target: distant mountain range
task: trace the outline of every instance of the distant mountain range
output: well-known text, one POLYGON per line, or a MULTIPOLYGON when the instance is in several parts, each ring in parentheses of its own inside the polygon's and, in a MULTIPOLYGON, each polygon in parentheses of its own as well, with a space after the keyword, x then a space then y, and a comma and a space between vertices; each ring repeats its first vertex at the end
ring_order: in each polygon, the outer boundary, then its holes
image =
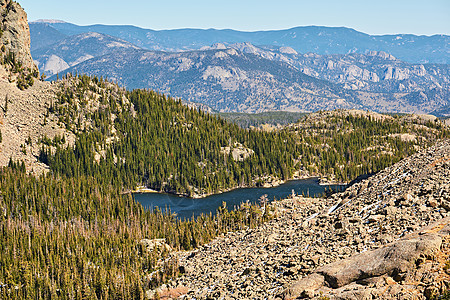
POLYGON ((442 35, 432 37, 407 35, 371 36, 347 28, 301 27, 281 31, 243 32, 231 30, 208 30, 188 29, 157 31, 128 26, 112 26, 102 25, 82 26, 49 20, 30 24, 33 57, 38 64, 41 71, 50 76, 67 72, 76 72, 108 77, 130 88, 151 88, 190 101, 205 104, 219 111, 259 112, 272 110, 313 111, 322 109, 351 108, 367 109, 385 112, 406 112, 447 114, 450 101, 449 37, 442 35))
POLYGON ((334 54, 363 53, 374 50, 387 52, 401 60, 413 63, 450 63, 450 36, 444 35, 420 36, 408 34, 388 35, 369 35, 350 28, 314 26, 299 27, 283 30, 245 32, 227 29, 223 30, 206 29, 149 30, 133 26, 109 25, 99 25, 81 26, 60 21, 48 20, 30 23, 32 43, 32 50, 36 49, 33 45, 38 32, 42 34, 41 41, 44 35, 48 45, 62 39, 61 34, 67 36, 90 32, 96 32, 116 37, 148 50, 171 51, 199 50, 203 47, 218 43, 240 43, 247 42, 259 46, 275 45, 281 47, 290 47, 299 53, 334 54), (49 27, 57 31, 49 30, 49 27))

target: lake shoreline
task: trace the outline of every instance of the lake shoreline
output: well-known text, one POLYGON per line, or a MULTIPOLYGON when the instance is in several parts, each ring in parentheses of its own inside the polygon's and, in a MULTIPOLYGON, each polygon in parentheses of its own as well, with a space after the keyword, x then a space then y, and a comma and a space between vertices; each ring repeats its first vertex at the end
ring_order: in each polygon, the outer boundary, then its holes
POLYGON ((189 195, 185 193, 180 193, 173 191, 158 191, 144 186, 140 186, 133 190, 126 190, 121 194, 154 194, 152 193, 172 195, 193 199, 201 199, 209 197, 214 195, 218 195, 229 192, 239 189, 248 188, 261 188, 268 189, 276 187, 287 183, 288 182, 298 180, 302 180, 317 179, 319 186, 333 186, 338 185, 345 186, 349 184, 347 183, 324 180, 325 177, 315 176, 293 176, 295 177, 285 180, 277 179, 275 178, 269 181, 265 181, 261 186, 255 185, 242 185, 220 190, 212 193, 205 193, 201 194, 195 193, 189 195))
POLYGON ((234 188, 229 191, 222 191, 222 193, 216 193, 206 198, 190 198, 174 194, 166 193, 136 193, 131 196, 146 209, 151 210, 157 208, 162 211, 166 211, 176 215, 178 219, 197 217, 203 214, 216 214, 218 208, 222 206, 225 201, 228 211, 239 208, 242 203, 248 203, 255 204, 262 203, 262 199, 269 202, 276 200, 284 199, 293 195, 301 195, 313 197, 320 197, 329 192, 338 192, 344 190, 347 186, 320 186, 317 177, 310 177, 306 179, 294 179, 286 181, 285 183, 271 188, 257 187, 234 188))

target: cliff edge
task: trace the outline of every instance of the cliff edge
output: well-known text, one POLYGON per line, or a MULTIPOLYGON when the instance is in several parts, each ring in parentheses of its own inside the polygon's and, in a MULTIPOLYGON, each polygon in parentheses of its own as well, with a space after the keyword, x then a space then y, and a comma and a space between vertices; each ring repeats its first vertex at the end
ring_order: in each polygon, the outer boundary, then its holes
POLYGON ((59 125, 55 116, 48 113, 48 107, 57 100, 56 93, 58 87, 54 84, 37 80, 39 73, 30 53, 30 37, 29 26, 27 22, 27 15, 20 5, 14 1, 8 0, 0 0, 0 128, 0 166, 8 165, 10 159, 17 161, 24 161, 27 171, 40 174, 49 168, 38 161, 39 149, 39 142, 45 136, 52 138, 57 135, 69 137, 69 133, 59 125))
POLYGON ((0 28, 0 51, 1 57, 0 61, 2 65, 0 72, 0 79, 4 81, 15 82, 21 90, 33 85, 34 79, 39 76, 39 72, 32 58, 30 50, 30 35, 29 26, 27 20, 27 15, 20 5, 14 1, 10 0, 0 0, 0 17, 1 21, 0 28))

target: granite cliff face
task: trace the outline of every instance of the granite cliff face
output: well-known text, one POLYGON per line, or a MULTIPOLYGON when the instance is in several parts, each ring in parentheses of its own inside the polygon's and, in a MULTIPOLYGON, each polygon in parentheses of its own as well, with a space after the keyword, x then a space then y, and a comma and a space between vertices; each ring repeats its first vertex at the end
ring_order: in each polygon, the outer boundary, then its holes
POLYGON ((22 65, 25 69, 35 70, 35 66, 30 51, 30 35, 29 26, 27 20, 27 15, 20 5, 16 2, 11 0, 0 0, 1 35, 2 53, 6 54, 9 52, 13 53, 17 59, 22 65))
POLYGON ((27 170, 38 174, 44 172, 48 167, 38 161, 39 149, 39 140, 44 136, 52 138, 56 135, 62 136, 67 135, 67 140, 73 140, 64 128, 59 126, 55 117, 48 114, 48 106, 56 101, 57 86, 49 83, 40 81, 36 79, 39 73, 30 53, 30 35, 26 14, 19 4, 10 0, 0 0, 1 35, 0 44, 1 63, 0 68, 0 131, 1 135, 0 144, 0 167, 8 164, 10 159, 17 161, 24 161, 27 170))

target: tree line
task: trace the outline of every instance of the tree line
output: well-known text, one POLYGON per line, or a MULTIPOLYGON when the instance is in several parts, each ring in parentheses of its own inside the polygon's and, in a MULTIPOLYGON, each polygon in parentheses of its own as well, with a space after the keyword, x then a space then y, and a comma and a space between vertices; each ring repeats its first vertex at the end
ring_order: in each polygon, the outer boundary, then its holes
POLYGON ((202 215, 194 220, 178 220, 169 212, 164 213, 157 209, 152 211, 146 210, 128 194, 122 194, 120 189, 91 176, 81 176, 74 178, 50 174, 38 178, 26 174, 18 162, 0 170, 0 235, 2 239, 0 246, 0 298, 5 299, 143 299, 145 290, 156 287, 180 272, 176 261, 164 261, 169 251, 163 247, 148 251, 140 241, 144 239, 165 238, 167 244, 175 250, 189 250, 207 242, 218 235, 226 232, 255 226, 271 218, 269 212, 256 205, 243 204, 240 209, 230 212, 223 206, 216 215, 202 215))

